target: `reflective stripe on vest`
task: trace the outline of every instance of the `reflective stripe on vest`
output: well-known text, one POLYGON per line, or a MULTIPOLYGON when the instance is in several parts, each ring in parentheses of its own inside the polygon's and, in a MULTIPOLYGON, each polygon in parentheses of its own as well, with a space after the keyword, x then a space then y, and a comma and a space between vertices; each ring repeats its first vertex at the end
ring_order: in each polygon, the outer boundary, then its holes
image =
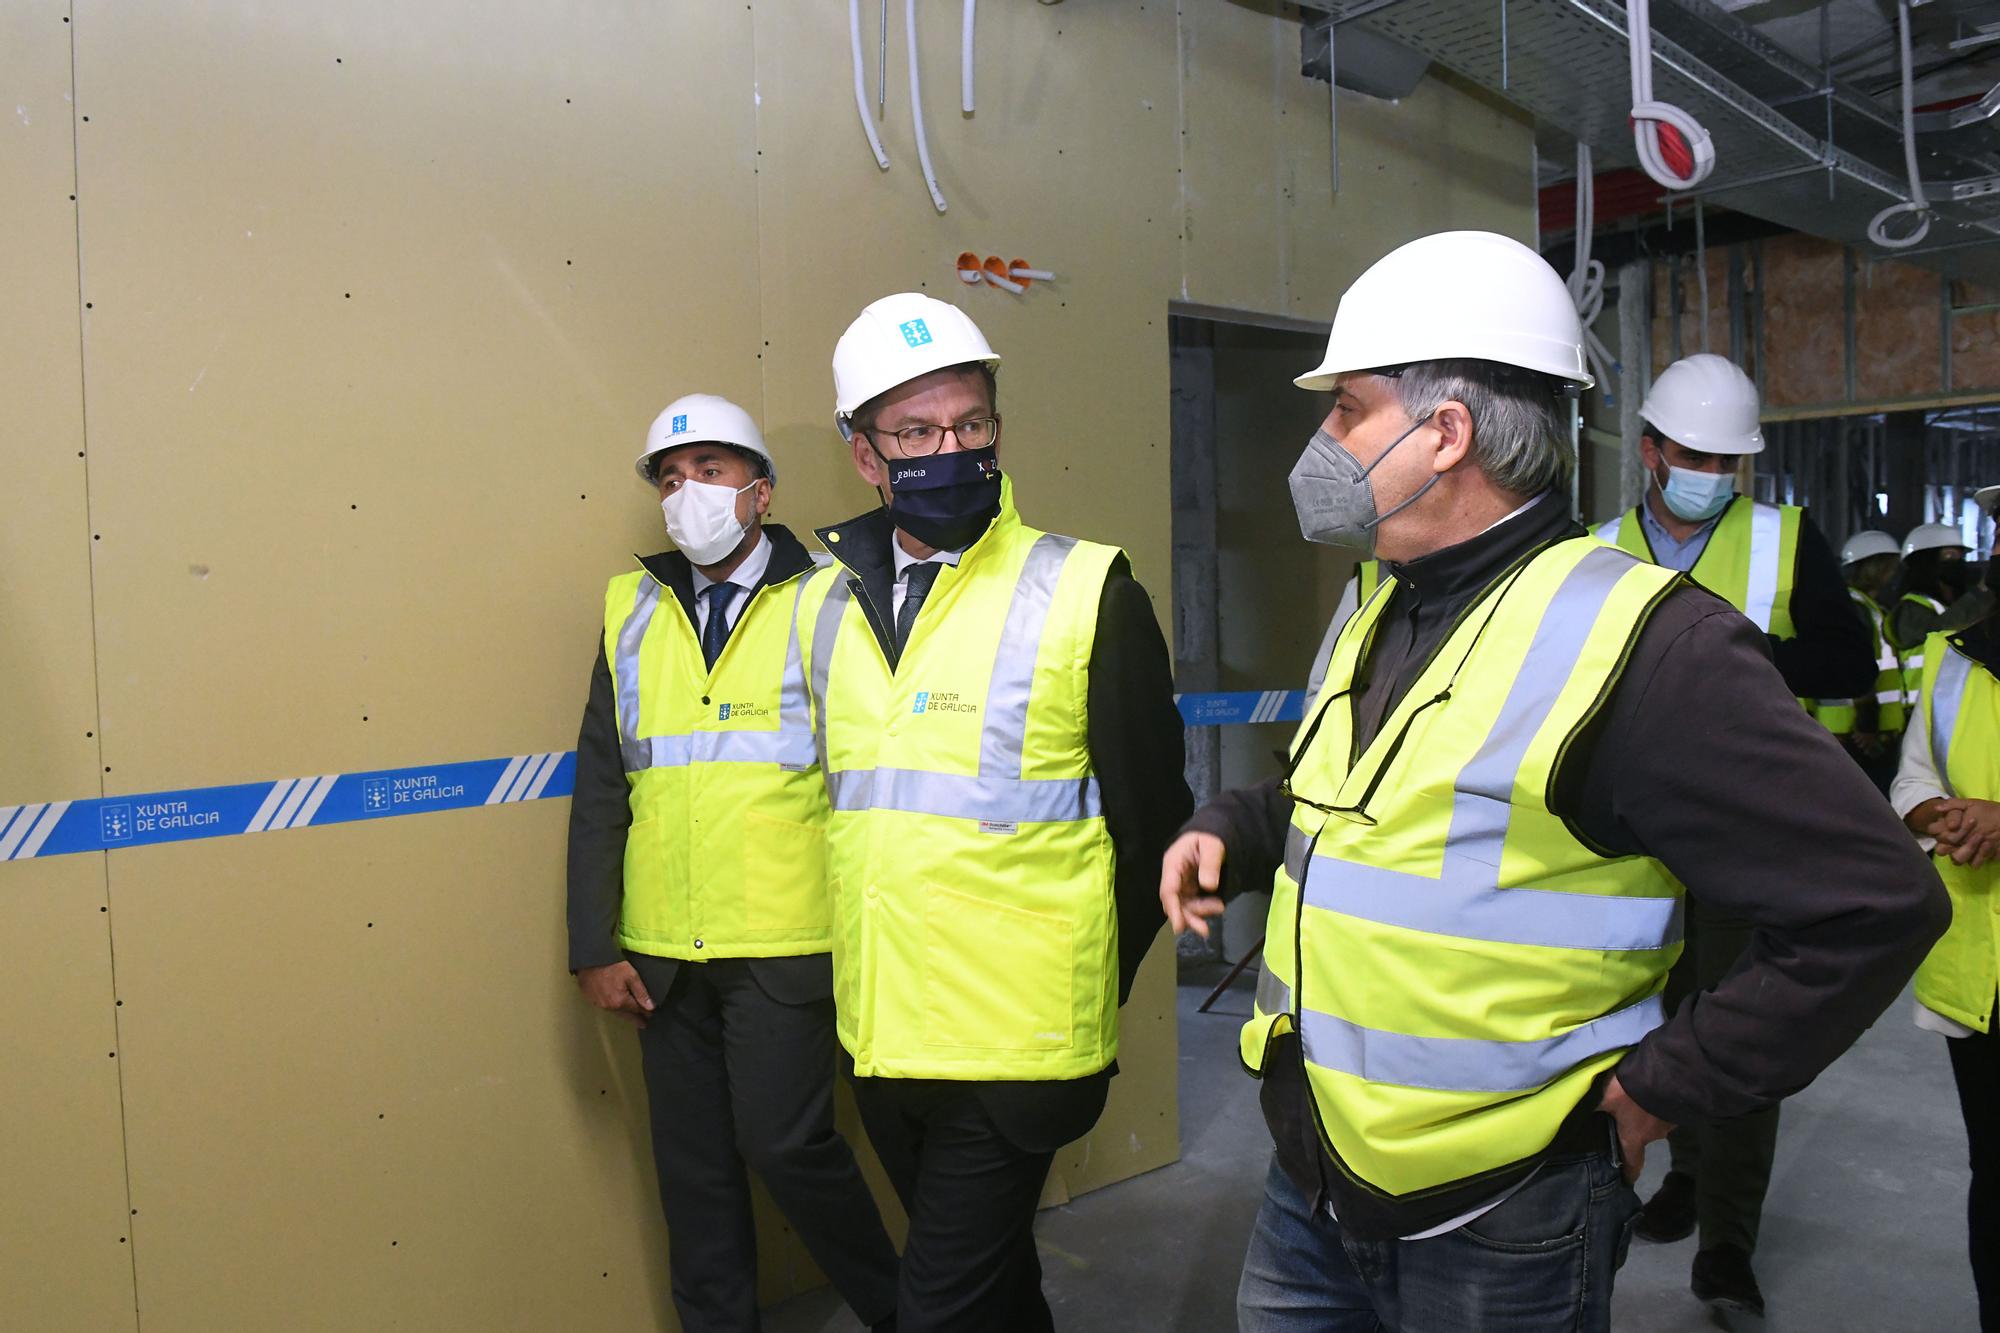
MULTIPOLYGON (((1527 749, 1547 720, 1613 588, 1629 566, 1622 555, 1594 549, 1570 571, 1535 633, 1496 725, 1458 777, 1441 874, 1434 878, 1316 854, 1304 866, 1304 904, 1362 920, 1448 937, 1544 947, 1616 952, 1663 949, 1680 939, 1680 899, 1591 895, 1501 887, 1498 876, 1516 785, 1527 749)), ((1517 1043, 1417 1037, 1371 1031, 1327 1014, 1305 1009, 1300 1021, 1308 1061, 1371 1080, 1472 1091, 1514 1091, 1538 1087, 1587 1058, 1631 1044, 1663 1020, 1656 1000, 1616 1012, 1541 1042, 1517 1043), (1424 1078, 1391 1077, 1363 1067, 1370 1056, 1403 1073, 1424 1071, 1424 1078), (1316 1052, 1315 1030, 1326 1040, 1316 1052)), ((1287 836, 1288 869, 1307 841, 1295 826, 1287 836)))
MULTIPOLYGON (((1740 495, 1718 518, 1688 577, 1739 608, 1762 631, 1780 638, 1795 637, 1789 610, 1790 571, 1786 567, 1787 554, 1796 561, 1795 541, 1787 543, 1786 526, 1798 524, 1796 507, 1763 505, 1740 495), (1737 554, 1732 548, 1739 539, 1744 542, 1745 577, 1742 586, 1735 586, 1733 572, 1724 587, 1716 567, 1726 560, 1733 564, 1737 554)), ((1596 536, 1656 564, 1639 510, 1635 508, 1597 528, 1596 536)))
MULTIPOLYGON (((777 732, 700 732, 640 737, 640 649, 660 602, 661 586, 651 577, 640 578, 633 608, 619 631, 614 676, 623 765, 627 773, 706 762, 766 763, 789 769, 805 769, 815 762, 817 753, 808 713, 806 684, 795 620, 790 633, 781 685, 779 725, 777 732)), ((793 592, 794 611, 807 580, 800 578, 793 592)))
POLYGON ((1973 663, 1962 652, 1946 647, 1929 700, 1931 752, 1940 784, 1948 794, 1955 796, 1959 794, 1952 785, 1949 766, 1952 739, 1957 730, 1964 698, 1972 675, 1973 663))
MULTIPOLYGON (((1925 663, 1918 703, 1941 787, 1951 796, 1983 800, 2000 799, 2000 686, 1989 669, 1966 656, 1943 632, 1930 635, 1924 647, 1925 663)), ((1919 967, 1914 978, 1914 995, 1921 1005, 1977 1032, 1990 1032, 1996 996, 2000 991, 2000 915, 1992 907, 2000 890, 2000 863, 1964 867, 1941 855, 1932 861, 1949 895, 1952 912, 1949 926, 1919 967)))
MULTIPOLYGON (((814 735, 825 773, 830 802, 834 811, 892 810, 993 823, 1047 823, 1094 819, 1103 815, 1097 778, 1025 779, 1021 777, 1032 682, 1058 578, 1076 540, 1043 533, 1033 544, 1014 588, 984 702, 979 767, 977 776, 902 769, 834 770, 826 759, 824 714, 814 722, 814 735)), ((845 578, 837 579, 817 614, 811 670, 813 697, 825 700, 838 629, 852 593, 845 578)))
POLYGON ((1324 1141, 1348 1178, 1391 1198, 1486 1173, 1539 1151, 1617 1056, 1665 1019, 1659 993, 1681 941, 1681 888, 1656 860, 1596 853, 1547 806, 1556 766, 1616 682, 1633 640, 1679 578, 1582 538, 1548 547, 1475 602, 1369 740, 1355 752, 1352 703, 1339 698, 1363 670, 1368 642, 1386 611, 1379 601, 1346 627, 1331 659, 1324 703, 1294 741, 1296 799, 1282 868, 1274 879, 1267 961, 1239 1045, 1247 1068, 1263 1071, 1279 1034, 1294 1031, 1324 1141))

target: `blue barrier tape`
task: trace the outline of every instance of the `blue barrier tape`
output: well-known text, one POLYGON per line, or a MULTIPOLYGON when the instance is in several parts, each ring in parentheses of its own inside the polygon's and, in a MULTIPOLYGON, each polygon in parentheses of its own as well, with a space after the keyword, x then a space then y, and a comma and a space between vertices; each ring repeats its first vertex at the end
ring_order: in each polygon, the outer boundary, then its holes
POLYGON ((18 860, 198 839, 234 836, 572 795, 574 782, 574 754, 565 752, 102 798, 0 807, 0 860, 18 860))
MULTIPOLYGON (((483 760, 121 796, 0 807, 0 862, 210 838, 228 837, 473 807, 570 796, 574 788, 574 752, 552 752, 483 760)), ((1190 727, 1299 721, 1304 711, 1304 691, 1192 693, 1175 696, 1185 723, 1190 727)))
POLYGON ((1306 699, 1304 690, 1275 690, 1184 694, 1175 696, 1184 721, 1188 726, 1207 726, 1278 722, 1297 722, 1303 719, 1306 699))

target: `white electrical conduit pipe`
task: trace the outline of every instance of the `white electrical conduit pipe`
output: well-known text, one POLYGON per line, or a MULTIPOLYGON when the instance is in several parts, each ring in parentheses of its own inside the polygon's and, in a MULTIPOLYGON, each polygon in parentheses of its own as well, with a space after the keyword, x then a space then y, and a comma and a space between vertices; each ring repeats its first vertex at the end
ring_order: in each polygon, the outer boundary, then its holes
POLYGON ((880 169, 887 170, 891 163, 883 148, 866 106, 865 91, 865 75, 861 39, 860 0, 850 0, 850 31, 856 108, 870 147, 880 169))
POLYGON ((962 28, 961 72, 962 94, 962 112, 968 115, 975 113, 974 79, 976 10, 977 0, 964 0, 962 28))
POLYGON ((916 27, 916 0, 906 0, 905 10, 910 102, 920 165, 932 200, 938 213, 944 213, 948 207, 938 185, 928 150, 921 93, 918 46, 916 27))
POLYGON ((1870 222, 1867 235, 1877 245, 1891 249, 1907 248, 1923 241, 1931 225, 1930 205, 1923 190, 1917 159, 1914 128, 1913 65, 1910 27, 1909 0, 1898 0, 1898 19, 1901 71, 1901 109, 1904 153, 1909 185, 1910 199, 1883 208, 1870 222), (1917 214, 1917 225, 1906 235, 1894 236, 1886 228, 1892 219, 1905 214, 1917 214))
POLYGON ((1577 174, 1575 266, 1567 282, 1583 330, 1585 354, 1593 376, 1609 403, 1616 396, 1609 372, 1617 364, 1592 327, 1602 312, 1606 271, 1603 263, 1591 257, 1594 222, 1594 181, 1591 151, 1587 143, 1579 142, 1577 149, 1577 174))
POLYGON ((1653 100, 1650 0, 1627 0, 1631 88, 1635 143, 1641 166, 1651 178, 1665 189, 1678 191, 1692 188, 1708 177, 1716 162, 1712 139, 1704 128, 1690 115, 1674 105, 1653 100), (1680 177, 1666 161, 1660 146, 1660 124, 1670 125, 1681 133, 1692 153, 1693 165, 1689 176, 1680 177))

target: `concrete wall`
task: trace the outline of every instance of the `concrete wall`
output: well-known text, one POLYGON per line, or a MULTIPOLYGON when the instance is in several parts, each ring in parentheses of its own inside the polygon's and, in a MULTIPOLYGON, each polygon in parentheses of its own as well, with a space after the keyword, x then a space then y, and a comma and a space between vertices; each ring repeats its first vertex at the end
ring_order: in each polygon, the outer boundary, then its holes
MULTIPOLYGON (((1174 298, 1325 318, 1344 283, 1390 244, 1447 225, 1531 232, 1530 127, 1482 95, 1436 80, 1396 107, 1342 96, 1343 193, 1328 190, 1325 88, 1296 77, 1297 16, 1278 4, 1148 0, 982 6, 978 114, 955 110, 956 21, 925 6, 930 141, 951 211, 937 215, 918 177, 898 27, 884 136, 894 169, 878 172, 855 125, 842 5, 216 1, 180 6, 0 0, 0 76, 16 105, 0 141, 9 499, 0 541, 0 803, 89 797, 567 748, 577 724, 604 580, 662 542, 656 510, 628 467, 654 410, 695 388, 736 396, 760 416, 784 467, 777 516, 807 527, 870 503, 829 429, 831 342, 867 299, 912 286, 964 302, 1003 353, 1009 465, 1030 521, 1124 544, 1163 611, 1168 603, 1166 304, 1174 298), (1064 276, 1023 299, 958 285, 951 259, 965 249, 1027 258, 1064 276)), ((631 1036, 583 1008, 561 966, 563 801, 9 863, 0 875, 0 1277, 10 1328, 119 1329, 670 1326, 631 1036)), ((1171 961, 1157 949, 1127 1011, 1123 1074, 1100 1130, 1059 1159, 1052 1198, 1160 1165, 1177 1152, 1171 961)), ((773 1297, 816 1279, 797 1244, 769 1219, 764 1290, 773 1297)))

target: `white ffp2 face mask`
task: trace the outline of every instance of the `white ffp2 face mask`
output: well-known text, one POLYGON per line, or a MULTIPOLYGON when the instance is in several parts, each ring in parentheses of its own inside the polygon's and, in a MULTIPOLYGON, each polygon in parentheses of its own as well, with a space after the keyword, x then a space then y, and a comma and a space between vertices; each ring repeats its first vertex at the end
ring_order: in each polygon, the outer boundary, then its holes
POLYGON ((740 489, 709 483, 687 481, 661 500, 661 506, 669 536, 680 550, 696 566, 712 565, 727 557, 742 541, 748 530, 746 524, 737 517, 737 496, 757 485, 755 481, 740 489))

